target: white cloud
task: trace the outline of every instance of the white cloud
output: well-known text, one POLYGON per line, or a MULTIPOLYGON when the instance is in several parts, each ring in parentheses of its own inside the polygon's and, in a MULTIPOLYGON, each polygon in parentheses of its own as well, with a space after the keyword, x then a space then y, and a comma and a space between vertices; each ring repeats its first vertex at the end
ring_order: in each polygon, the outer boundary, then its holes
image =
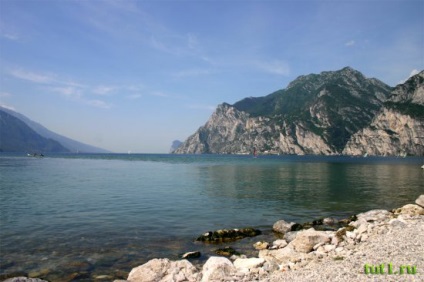
POLYGON ((267 72, 278 75, 288 76, 290 73, 290 69, 287 63, 283 61, 277 60, 273 60, 275 61, 268 61, 270 62, 262 61, 257 61, 253 63, 255 66, 264 71, 267 72))
POLYGON ((350 47, 354 45, 355 45, 356 42, 353 40, 351 40, 345 43, 346 48, 347 47, 350 47))
POLYGON ((115 90, 116 88, 117 87, 109 86, 98 86, 93 89, 93 93, 99 95, 106 95, 115 90))
POLYGON ((105 109, 109 109, 111 108, 111 104, 108 103, 101 100, 83 100, 83 101, 85 104, 99 108, 105 109))
POLYGON ((129 98, 127 99, 135 100, 140 98, 143 96, 140 94, 132 94, 125 97, 129 98))
POLYGON ((15 77, 20 79, 29 81, 31 82, 44 84, 53 82, 54 80, 53 76, 48 74, 32 72, 20 69, 15 69, 10 71, 10 74, 15 77))
POLYGON ((206 75, 211 74, 211 71, 207 69, 188 69, 190 70, 185 70, 177 72, 172 75, 175 78, 180 78, 191 77, 195 76, 206 75))
POLYGON ((398 85, 399 84, 402 84, 406 82, 408 79, 415 75, 419 73, 420 71, 416 69, 413 69, 410 73, 408 77, 406 79, 399 81, 398 85))

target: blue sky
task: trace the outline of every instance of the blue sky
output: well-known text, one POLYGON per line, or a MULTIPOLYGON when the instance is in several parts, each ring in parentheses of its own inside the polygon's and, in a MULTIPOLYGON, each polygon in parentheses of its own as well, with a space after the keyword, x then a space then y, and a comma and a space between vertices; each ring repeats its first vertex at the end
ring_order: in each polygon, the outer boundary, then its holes
POLYGON ((340 69, 349 65, 369 77, 375 77, 392 86, 424 68, 424 0, 290 1, 243 1, 239 0, 195 1, 171 1, 53 0, 0 0, 0 105, 14 109, 62 135, 116 152, 167 153, 174 138, 184 140, 208 119, 216 106, 223 102, 233 103, 247 96, 263 96, 282 88, 300 75, 340 69))

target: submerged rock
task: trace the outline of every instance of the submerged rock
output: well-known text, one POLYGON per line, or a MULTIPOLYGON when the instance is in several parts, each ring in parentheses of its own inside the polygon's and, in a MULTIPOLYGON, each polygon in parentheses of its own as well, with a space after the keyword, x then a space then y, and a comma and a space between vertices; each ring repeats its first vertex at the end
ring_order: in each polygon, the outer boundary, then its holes
POLYGON ((226 257, 230 257, 234 255, 240 255, 240 253, 236 251, 236 250, 231 247, 226 247, 224 248, 220 248, 214 251, 217 255, 226 256, 226 257))
POLYGON ((244 228, 242 229, 225 229, 214 231, 210 231, 198 237, 196 240, 197 241, 213 243, 227 242, 242 239, 248 237, 253 237, 261 234, 261 231, 253 228, 244 228))
POLYGON ((3 281, 5 282, 48 282, 48 281, 37 278, 20 277, 13 277, 15 278, 10 278, 3 281))

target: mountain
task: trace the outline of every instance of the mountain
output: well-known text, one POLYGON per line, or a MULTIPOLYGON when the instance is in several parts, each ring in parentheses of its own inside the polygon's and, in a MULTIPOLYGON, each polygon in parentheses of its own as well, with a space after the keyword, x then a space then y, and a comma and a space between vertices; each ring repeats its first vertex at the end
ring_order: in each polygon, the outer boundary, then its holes
POLYGON ((37 133, 21 120, 10 114, 4 111, 0 110, 0 127, 1 131, 0 138, 0 152, 26 152, 30 153, 53 152, 67 152, 70 151, 58 142, 54 140, 43 137, 37 133))
POLYGON ((179 140, 174 140, 172 143, 170 150, 171 153, 177 149, 183 142, 179 140))
POLYGON ((355 155, 367 154, 370 155, 388 155, 405 156, 407 155, 424 156, 424 70, 410 78, 403 84, 396 86, 388 100, 384 104, 379 113, 375 116, 370 125, 359 131, 352 136, 343 151, 344 154, 355 155))
MULTIPOLYGON (((208 121, 184 142, 174 153, 209 153, 250 154, 255 148, 259 153, 284 154, 314 154, 329 155, 347 153, 345 149, 346 145, 357 132, 369 126, 385 104, 388 108, 391 100, 395 101, 396 90, 380 81, 374 78, 367 78, 359 72, 349 67, 336 71, 328 71, 317 74, 311 74, 298 77, 285 88, 263 97, 252 97, 246 98, 232 105, 225 103, 219 105, 208 121)), ((404 84, 404 88, 415 89, 414 85, 404 84)), ((411 105, 403 103, 402 105, 409 111, 411 105)))
POLYGON ((33 130, 44 138, 56 140, 57 141, 71 152, 97 153, 110 153, 109 151, 93 146, 82 143, 66 137, 53 132, 49 130, 40 124, 31 120, 25 116, 19 113, 5 108, 0 106, 0 110, 9 114, 17 118, 23 122, 33 130))

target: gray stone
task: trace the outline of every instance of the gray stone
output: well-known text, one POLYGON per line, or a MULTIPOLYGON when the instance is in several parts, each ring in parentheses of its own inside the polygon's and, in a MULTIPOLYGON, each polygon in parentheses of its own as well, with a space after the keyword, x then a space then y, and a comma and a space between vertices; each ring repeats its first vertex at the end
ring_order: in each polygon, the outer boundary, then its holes
POLYGON ((323 223, 324 225, 328 225, 330 226, 334 225, 338 223, 338 220, 334 218, 325 218, 323 219, 323 223))
POLYGON ((294 240, 299 232, 302 232, 300 231, 292 231, 285 233, 283 238, 289 243, 294 240))
POLYGON ((296 251, 306 253, 312 251, 314 246, 319 243, 326 243, 330 242, 330 238, 328 234, 326 232, 322 231, 316 231, 312 228, 305 231, 299 233, 296 237, 291 243, 296 251))
POLYGON ((415 201, 416 204, 424 208, 424 194, 422 195, 420 195, 415 201))
POLYGON ((280 220, 276 222, 275 222, 273 226, 273 231, 280 233, 285 233, 291 231, 292 226, 296 223, 292 222, 289 223, 284 220, 280 220))

